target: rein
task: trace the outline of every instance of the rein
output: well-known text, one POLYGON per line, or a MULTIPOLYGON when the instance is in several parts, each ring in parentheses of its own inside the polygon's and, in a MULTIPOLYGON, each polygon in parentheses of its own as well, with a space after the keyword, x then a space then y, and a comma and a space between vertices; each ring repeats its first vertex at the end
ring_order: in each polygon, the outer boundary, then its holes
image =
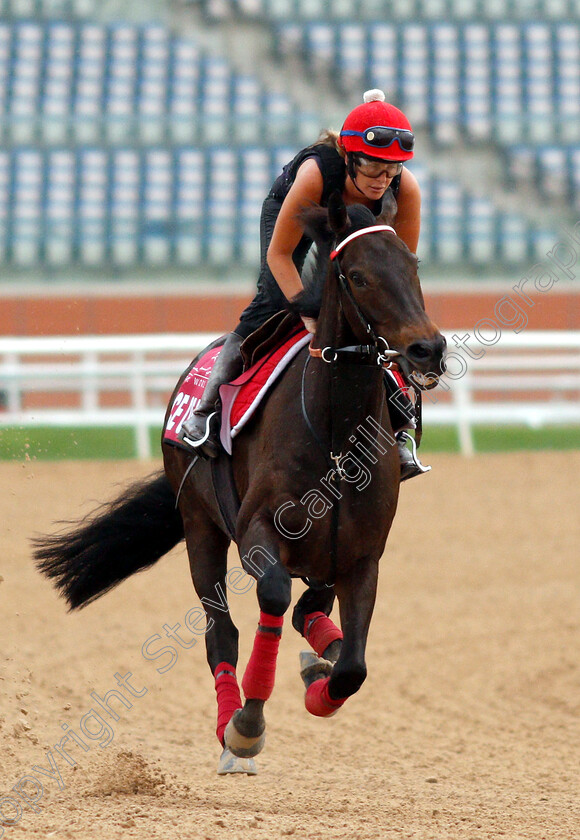
MULTIPOLYGON (((313 588, 333 587, 336 579, 338 552, 338 535, 341 495, 339 488, 345 473, 339 462, 343 457, 341 442, 335 437, 336 427, 332 420, 339 408, 338 395, 339 363, 358 364, 373 366, 377 365, 390 368, 395 358, 404 355, 390 348, 386 339, 378 335, 368 321, 357 303, 341 269, 338 256, 341 250, 353 240, 370 233, 385 231, 397 234, 391 226, 378 225, 356 230, 339 243, 330 254, 342 294, 347 297, 359 322, 364 329, 371 343, 345 346, 341 347, 309 348, 310 355, 306 360, 302 373, 301 404, 303 417, 312 435, 323 453, 330 468, 330 479, 336 486, 336 497, 333 501, 330 534, 330 573, 326 581, 319 582, 306 578, 302 579, 313 588), (329 453, 308 416, 305 398, 305 381, 306 373, 311 357, 318 358, 331 365, 331 391, 330 395, 331 409, 331 449, 329 453), (380 349, 381 342, 384 346, 380 349)), ((342 298, 339 302, 344 313, 342 298)))

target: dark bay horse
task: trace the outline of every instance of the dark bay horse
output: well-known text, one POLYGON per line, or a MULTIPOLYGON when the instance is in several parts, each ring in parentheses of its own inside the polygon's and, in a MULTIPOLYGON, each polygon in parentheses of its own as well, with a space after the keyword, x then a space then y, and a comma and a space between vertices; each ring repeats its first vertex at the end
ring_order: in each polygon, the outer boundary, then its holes
MULTIPOLYGON (((39 569, 54 581, 73 609, 88 604, 134 572, 149 567, 185 537, 194 587, 206 610, 205 639, 209 666, 215 678, 218 707, 218 738, 225 747, 221 772, 255 772, 247 762, 262 749, 265 734, 264 705, 273 690, 277 653, 285 614, 291 602, 291 578, 302 577, 309 586, 294 607, 292 623, 315 650, 301 661, 308 711, 315 715, 330 716, 360 687, 366 677, 365 646, 375 600, 379 561, 397 508, 400 473, 397 449, 385 400, 384 367, 395 363, 407 378, 413 376, 429 388, 443 368, 444 339, 425 313, 417 273, 417 260, 391 228, 377 225, 374 216, 360 205, 346 209, 340 198, 332 197, 328 210, 314 207, 304 211, 303 221, 329 266, 322 293, 315 338, 295 356, 266 402, 234 444, 232 468, 240 503, 235 539, 245 571, 255 579, 260 615, 253 650, 243 678, 244 704, 237 683, 238 633, 227 606, 226 588, 228 536, 216 502, 209 462, 199 460, 191 470, 192 455, 181 449, 163 445, 164 472, 137 485, 67 533, 37 538, 35 554, 39 569), (341 631, 329 617, 335 595, 338 599, 341 631)), ((296 305, 308 315, 308 293, 296 305)))

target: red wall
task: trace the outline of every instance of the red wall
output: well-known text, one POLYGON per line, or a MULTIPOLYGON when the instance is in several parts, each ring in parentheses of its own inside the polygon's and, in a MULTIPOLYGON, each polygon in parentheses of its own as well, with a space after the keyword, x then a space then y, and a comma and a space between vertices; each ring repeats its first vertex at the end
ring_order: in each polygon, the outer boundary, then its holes
MULTIPOLYGON (((0 306, 0 336, 25 335, 123 334, 202 331, 227 332, 236 325, 240 313, 250 299, 249 295, 219 296, 176 294, 154 295, 111 295, 79 297, 47 296, 5 297, 0 306)), ((443 329, 464 328, 471 329, 482 319, 493 319, 504 329, 509 329, 493 311, 499 301, 510 293, 513 302, 518 302, 527 320, 526 329, 580 329, 580 293, 551 291, 543 293, 532 290, 529 294, 533 307, 508 289, 504 291, 490 291, 483 293, 460 293, 429 291, 425 293, 427 309, 432 319, 443 329)))

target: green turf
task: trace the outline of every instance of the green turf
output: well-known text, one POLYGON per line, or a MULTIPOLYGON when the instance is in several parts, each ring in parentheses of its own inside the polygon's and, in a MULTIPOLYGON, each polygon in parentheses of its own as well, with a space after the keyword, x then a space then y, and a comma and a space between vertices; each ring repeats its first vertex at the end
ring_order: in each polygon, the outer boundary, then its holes
MULTIPOLYGON (((0 459, 9 460, 40 459, 52 460, 67 459, 128 459, 136 457, 135 435, 132 429, 125 427, 104 428, 100 427, 90 427, 79 429, 37 427, 33 428, 0 428, 0 459)), ((150 430, 152 456, 160 455, 160 430, 150 430)))
MULTIPOLYGON (((23 429, 11 428, 0 428, 0 460, 49 459, 128 459, 136 457, 135 436, 132 430, 124 427, 114 428, 84 428, 77 430, 58 428, 35 427, 23 429)), ((497 452, 527 449, 532 450, 550 449, 554 450, 580 449, 580 426, 558 426, 535 429, 524 427, 475 427, 473 433, 476 452, 497 452)), ((424 429, 421 454, 431 452, 457 452, 459 448, 456 428, 435 426, 424 429)), ((152 457, 160 456, 159 429, 150 429, 152 457)))
MULTIPOLYGON (((526 426, 477 426, 472 429, 475 452, 495 452, 525 450, 553 450, 580 449, 580 426, 556 426, 533 429, 526 426)), ((437 427, 425 427, 420 452, 459 452, 458 431, 453 427, 437 427)))

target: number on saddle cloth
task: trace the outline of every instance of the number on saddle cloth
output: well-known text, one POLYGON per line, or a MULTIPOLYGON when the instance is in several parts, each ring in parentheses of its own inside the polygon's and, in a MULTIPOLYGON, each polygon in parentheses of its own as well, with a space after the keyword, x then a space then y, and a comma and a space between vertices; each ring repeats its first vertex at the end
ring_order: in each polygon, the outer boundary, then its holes
POLYGON ((208 346, 194 361, 174 396, 173 402, 167 416, 167 420, 163 432, 163 440, 167 443, 190 451, 188 447, 181 441, 179 435, 183 424, 199 404, 214 364, 218 357, 226 337, 222 337, 208 346))

